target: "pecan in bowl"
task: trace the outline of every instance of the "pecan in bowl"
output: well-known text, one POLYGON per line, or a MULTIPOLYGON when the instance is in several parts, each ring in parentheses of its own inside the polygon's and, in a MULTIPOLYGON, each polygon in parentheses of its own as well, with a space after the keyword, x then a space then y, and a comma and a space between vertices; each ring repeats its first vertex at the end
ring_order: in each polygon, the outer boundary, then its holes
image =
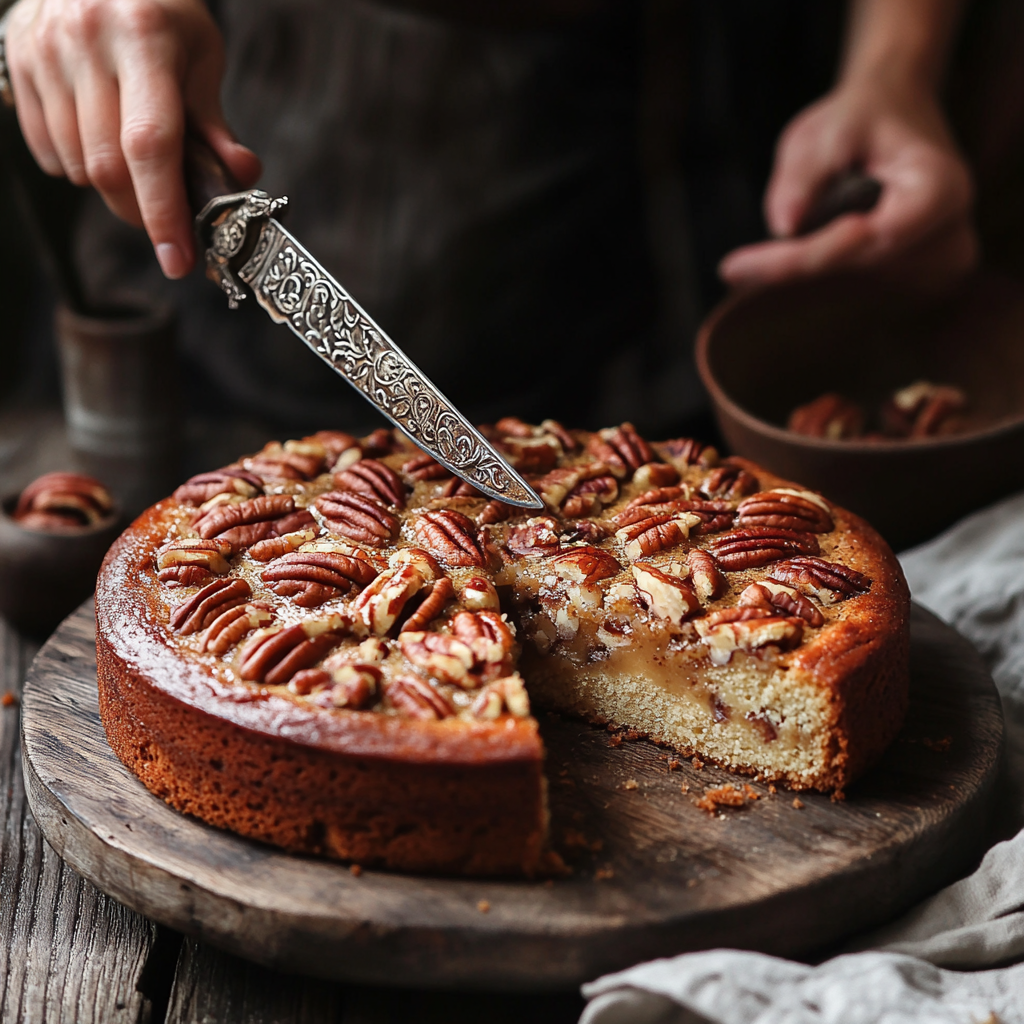
POLYGON ((27 486, 20 494, 13 510, 12 518, 23 528, 45 532, 67 533, 90 529, 108 522, 114 513, 114 503, 110 494, 100 482, 90 477, 75 473, 53 472, 40 477, 27 486))

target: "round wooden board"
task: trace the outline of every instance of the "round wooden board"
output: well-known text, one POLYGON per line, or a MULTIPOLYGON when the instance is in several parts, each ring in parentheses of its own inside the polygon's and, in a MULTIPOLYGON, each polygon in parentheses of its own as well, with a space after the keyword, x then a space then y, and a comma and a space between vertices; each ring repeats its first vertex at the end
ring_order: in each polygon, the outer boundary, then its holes
POLYGON ((23 715, 24 767, 32 809, 46 839, 79 873, 128 906, 160 922, 275 968, 345 980, 395 985, 532 990, 564 988, 646 959, 715 946, 747 947, 786 956, 806 953, 885 920, 967 868, 983 837, 1003 734, 999 698, 978 655, 955 631, 917 607, 912 620, 912 706, 906 727, 883 761, 838 804, 821 795, 777 793, 755 783, 758 800, 709 816, 694 803, 708 787, 741 780, 717 769, 669 768, 667 752, 643 740, 611 746, 607 731, 555 716, 543 717, 555 844, 573 865, 572 876, 554 881, 440 879, 365 871, 357 878, 344 865, 291 855, 219 830, 176 812, 148 792, 113 755, 105 740, 97 708, 93 610, 88 603, 67 619, 37 656, 25 685, 23 715))

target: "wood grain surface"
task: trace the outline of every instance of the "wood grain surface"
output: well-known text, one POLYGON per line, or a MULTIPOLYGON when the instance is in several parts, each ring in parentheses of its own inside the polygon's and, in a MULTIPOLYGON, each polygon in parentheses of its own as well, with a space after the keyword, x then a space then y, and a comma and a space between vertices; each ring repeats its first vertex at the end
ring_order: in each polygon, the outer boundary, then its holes
POLYGON ((343 865, 287 855, 179 815, 147 792, 108 750, 97 713, 91 607, 83 606, 45 645, 29 673, 24 701, 25 772, 33 810, 47 839, 84 876, 135 910, 223 949, 280 969, 364 983, 520 990, 557 989, 649 957, 725 944, 788 954, 807 953, 890 917, 969 866, 983 837, 1003 731, 997 694, 974 649, 935 617, 915 608, 912 649, 912 705, 908 724, 881 764, 838 804, 821 795, 773 794, 755 784, 759 800, 709 816, 694 803, 705 790, 736 778, 718 770, 668 766, 669 753, 641 740, 612 747, 606 732, 569 719, 541 718, 548 754, 555 844, 574 865, 571 877, 549 882, 453 880, 370 872, 354 877, 343 865))

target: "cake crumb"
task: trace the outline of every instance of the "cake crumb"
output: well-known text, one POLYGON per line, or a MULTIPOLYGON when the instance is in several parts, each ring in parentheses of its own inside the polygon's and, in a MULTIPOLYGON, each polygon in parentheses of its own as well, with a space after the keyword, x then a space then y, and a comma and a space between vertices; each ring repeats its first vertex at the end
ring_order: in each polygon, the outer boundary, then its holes
POLYGON ((937 753, 945 753, 949 750, 953 740, 952 735, 948 735, 936 740, 926 737, 921 739, 921 743, 929 749, 937 753))
POLYGON ((597 881, 606 880, 614 877, 614 872, 611 866, 606 865, 606 866, 600 868, 595 871, 594 878, 597 881))
POLYGON ((667 767, 669 771, 675 771, 681 769, 681 762, 677 759, 673 759, 668 761, 667 767))
POLYGON ((703 770, 705 764, 699 757, 695 756, 691 759, 691 763, 694 768, 698 770, 703 770))
POLYGON ((13 692, 7 691, 0 698, 0 703, 5 707, 15 706, 18 702, 18 698, 13 692))
POLYGON ((681 792, 685 794, 689 793, 689 787, 687 783, 682 783, 680 789, 681 792))
POLYGON ((486 900, 481 899, 477 904, 477 910, 481 913, 485 914, 489 912, 491 908, 490 903, 486 900))
POLYGON ((608 745, 611 747, 618 747, 622 745, 623 740, 621 734, 613 734, 608 737, 608 745))
POLYGON ((793 807, 798 810, 803 809, 805 805, 799 798, 794 798, 792 802, 793 807))
POLYGON ((358 877, 362 875, 363 869, 361 865, 357 863, 350 864, 349 870, 353 877, 358 877))
POLYGON ((835 803, 844 802, 846 798, 845 793, 842 789, 834 790, 830 796, 831 802, 835 803))
POLYGON ((778 792, 776 787, 772 782, 768 786, 768 790, 771 795, 774 795, 778 792))
POLYGON ((633 728, 628 728, 625 733, 625 739, 628 741, 633 742, 644 738, 645 734, 633 728))
POLYGON ((756 801, 760 796, 746 783, 742 790, 730 783, 706 791, 704 795, 696 801, 696 806, 713 815, 722 807, 742 807, 748 802, 756 801))
POLYGON ((636 790, 640 787, 636 779, 631 778, 622 783, 622 788, 625 790, 636 790))

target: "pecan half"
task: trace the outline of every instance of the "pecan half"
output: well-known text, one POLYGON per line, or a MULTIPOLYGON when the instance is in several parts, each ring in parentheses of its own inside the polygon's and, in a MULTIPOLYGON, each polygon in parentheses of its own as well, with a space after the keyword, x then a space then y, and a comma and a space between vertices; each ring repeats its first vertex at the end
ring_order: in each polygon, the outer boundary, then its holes
POLYGON ((200 649, 219 655, 223 655, 251 631, 269 625, 275 617, 273 609, 259 602, 232 606, 212 621, 201 638, 200 649))
POLYGON ((324 526, 333 534, 375 547, 385 547, 397 537, 399 520, 382 501, 364 494, 347 491, 332 491, 318 497, 313 504, 320 514, 324 526))
POLYGON ((793 588, 770 580, 750 584, 739 596, 739 605, 758 607, 769 610, 778 609, 788 615, 802 619, 812 627, 820 627, 824 622, 824 618, 819 609, 805 596, 793 588))
POLYGON ((269 442, 261 451, 242 461, 243 468, 265 480, 291 481, 308 481, 318 475, 324 468, 327 457, 327 449, 319 441, 303 440, 304 441, 269 442))
POLYGON ((833 391, 822 395, 807 404, 798 407, 791 412, 787 425, 788 429, 801 435, 834 440, 845 440, 859 437, 864 433, 865 418, 863 409, 856 403, 833 391))
POLYGON ((711 550, 723 569, 730 571, 737 571, 762 566, 786 557, 792 553, 817 555, 819 548, 815 534, 768 527, 749 527, 734 530, 716 537, 711 543, 711 550))
POLYGON ((486 682, 511 669, 511 657, 515 644, 513 633, 498 611, 484 610, 478 612, 460 611, 453 617, 451 625, 453 634, 473 651, 478 672, 486 682), (494 666, 499 666, 502 671, 497 671, 494 666))
POLYGON ((172 609, 169 621, 170 629, 182 635, 188 635, 206 628, 219 616, 232 607, 246 603, 252 595, 250 585, 243 579, 222 579, 213 580, 181 604, 172 609))
POLYGON ((402 630, 416 631, 425 629, 429 623, 439 616, 445 607, 455 596, 455 589, 449 577, 443 575, 440 579, 424 588, 426 595, 422 602, 402 626, 402 630))
POLYGON ((335 487, 338 491, 349 491, 366 495, 383 503, 400 509, 405 507, 405 485, 398 473, 385 464, 373 459, 362 459, 341 472, 335 473, 333 480, 335 487))
POLYGON ((453 716, 454 710, 445 698, 427 682, 414 676, 408 675, 396 678, 385 687, 386 695, 393 707, 410 717, 422 720, 438 720, 453 716))
POLYGON ((256 634, 241 651, 239 662, 239 674, 243 680, 261 682, 267 685, 285 685, 298 672, 313 665, 342 640, 343 621, 340 616, 332 616, 325 620, 311 620, 278 630, 269 630, 256 634))
POLYGON ((45 531, 76 530, 99 523, 109 516, 113 509, 113 500, 104 486, 93 478, 79 474, 56 472, 40 476, 22 491, 14 510, 12 518, 26 528, 45 531))
POLYGON ((576 439, 559 421, 551 419, 544 419, 540 426, 543 432, 556 438, 559 442, 564 452, 571 453, 579 448, 579 443, 576 439))
POLYGON ((652 566, 633 564, 632 569, 636 591, 641 602, 653 616, 663 619, 674 625, 679 625, 686 619, 702 611, 701 603, 693 586, 689 581, 662 571, 652 566))
POLYGON ((295 508, 294 499, 289 495, 265 495, 247 501, 219 504, 200 514, 191 525, 203 539, 218 538, 231 544, 234 550, 240 550, 268 537, 281 535, 315 526, 315 522, 308 510, 295 508))
POLYGON ((591 545, 596 544, 610 536, 612 530, 608 525, 591 519, 581 519, 562 524, 560 532, 561 539, 567 543, 580 542, 591 545))
POLYGON ((485 496, 472 485, 467 482, 456 477, 453 477, 442 485, 438 496, 441 498, 467 497, 472 498, 482 498, 485 496))
POLYGON ((561 511, 564 516, 571 518, 598 514, 604 506, 613 502, 617 499, 619 492, 618 480, 612 475, 606 474, 591 477, 580 481, 569 492, 562 505, 561 511))
POLYGON ((726 578, 719 568, 716 559, 708 552, 698 549, 694 549, 687 553, 686 564, 696 592, 702 603, 706 604, 724 594, 728 586, 726 578))
POLYGON ((443 509, 420 514, 413 520, 413 531, 419 542, 444 563, 453 566, 487 567, 495 562, 497 554, 484 529, 478 530, 475 523, 465 515, 454 510, 443 509))
POLYGON ((772 527, 816 533, 830 532, 835 526, 825 501, 813 493, 786 489, 777 489, 756 494, 741 502, 738 507, 736 525, 741 528, 755 526, 772 527))
POLYGON ((966 395, 958 388, 925 381, 918 381, 894 394, 882 409, 883 430, 889 436, 914 438, 956 433, 963 427, 961 416, 967 405, 966 395))
POLYGON ((687 540, 691 528, 700 524, 700 517, 690 512, 678 512, 673 511, 665 513, 646 514, 617 530, 615 536, 623 543, 627 556, 634 560, 642 556, 650 555, 680 545, 687 540))
POLYGON ((646 488, 669 486, 676 484, 680 478, 679 472, 672 466, 666 463, 652 462, 643 465, 637 469, 633 475, 632 481, 635 485, 646 488))
POLYGON ((255 497, 262 493, 263 481, 256 475, 236 466, 228 466, 214 471, 198 474, 192 477, 174 491, 173 498, 181 503, 200 505, 221 494, 238 495, 245 499, 255 497))
POLYGON ((747 471, 738 466, 730 464, 724 464, 715 468, 704 478, 699 487, 700 493, 709 498, 727 497, 736 498, 751 494, 757 491, 759 484, 757 478, 747 471))
POLYGON ((495 444, 514 467, 524 473, 543 473, 554 467, 562 451, 561 443, 554 437, 545 435, 526 437, 507 436, 495 444))
POLYGON ((556 468, 531 482, 534 489, 550 509, 557 511, 570 493, 583 481, 608 475, 609 467, 602 462, 593 462, 588 464, 556 468))
POLYGON ((514 507, 496 499, 490 499, 475 519, 480 526, 506 521, 517 511, 514 507))
POLYGON ((368 708, 376 701, 382 678, 382 671, 376 665, 355 663, 340 666, 330 674, 331 687, 330 700, 334 707, 362 710, 368 708))
POLYGON ((588 546, 580 546, 567 549, 553 556, 548 564, 557 575, 564 579, 588 585, 616 575, 621 571, 622 567, 616 558, 608 552, 599 548, 588 546))
POLYGON ((527 423, 519 417, 507 416, 498 420, 494 425, 494 429, 497 434, 509 438, 532 438, 537 436, 542 432, 539 428, 527 423))
POLYGON ((802 641, 802 623, 801 619, 777 616, 756 608, 727 609, 733 613, 751 613, 734 615, 727 617, 721 614, 697 620, 694 625, 699 637, 709 650, 710 659, 714 665, 727 665, 736 649, 752 652, 772 645, 787 650, 797 646, 802 641))
POLYGON ((460 597, 461 602, 469 611, 481 611, 486 610, 497 611, 501 608, 498 595, 493 583, 488 578, 473 576, 464 582, 460 597))
POLYGON ((355 437, 343 431, 331 430, 322 430, 302 439, 303 443, 320 445, 325 451, 327 464, 332 465, 344 454, 355 450, 360 452, 360 445, 355 437))
POLYGON ((410 479, 414 481, 449 479, 453 475, 449 470, 436 461, 433 457, 426 453, 421 453, 404 463, 401 468, 403 473, 410 479))
POLYGON ((430 582, 438 580, 445 575, 439 563, 430 553, 420 548, 410 547, 397 550, 389 557, 389 565, 394 568, 403 565, 410 565, 416 568, 425 581, 430 582))
POLYGON ((410 599, 426 586, 427 582, 422 574, 414 565, 405 564, 396 566, 381 574, 363 590, 353 604, 353 611, 373 633, 383 637, 392 628, 410 599))
POLYGON ((829 605, 840 602, 851 596, 868 592, 873 581, 865 575, 844 565, 815 557, 794 557, 772 567, 770 577, 818 599, 822 604, 829 605))
POLYGON ((354 585, 365 586, 378 576, 377 570, 368 562, 360 558, 339 553, 318 551, 300 552, 286 554, 270 563, 260 576, 269 589, 280 596, 290 598, 301 607, 309 608, 319 606, 329 599, 348 593, 354 585))
POLYGON ((399 447, 392 428, 378 428, 362 439, 360 445, 367 458, 378 458, 395 452, 399 447))
POLYGON ((714 467, 718 460, 718 453, 716 449, 690 438, 678 438, 659 443, 656 447, 662 454, 678 467, 686 468, 698 464, 706 468, 714 467))
POLYGON ((249 548, 248 553, 250 557, 259 562, 268 562, 298 549, 304 544, 314 540, 316 533, 315 528, 309 528, 275 537, 267 538, 256 543, 249 548))
POLYGON ((661 460, 647 441, 638 434, 632 424, 627 422, 617 427, 602 430, 588 442, 587 450, 602 462, 606 463, 614 475, 621 478, 629 477, 644 464, 661 460))
POLYGON ((201 585, 216 575, 226 575, 230 570, 228 559, 232 553, 231 545, 225 541, 214 539, 180 538, 169 542, 159 549, 156 559, 158 581, 172 587, 183 587, 201 585))
POLYGON ((483 688, 470 707, 471 713, 480 720, 492 721, 500 717, 502 713, 507 712, 517 718, 529 717, 530 710, 529 699, 522 680, 518 673, 504 678, 496 680, 483 688))

